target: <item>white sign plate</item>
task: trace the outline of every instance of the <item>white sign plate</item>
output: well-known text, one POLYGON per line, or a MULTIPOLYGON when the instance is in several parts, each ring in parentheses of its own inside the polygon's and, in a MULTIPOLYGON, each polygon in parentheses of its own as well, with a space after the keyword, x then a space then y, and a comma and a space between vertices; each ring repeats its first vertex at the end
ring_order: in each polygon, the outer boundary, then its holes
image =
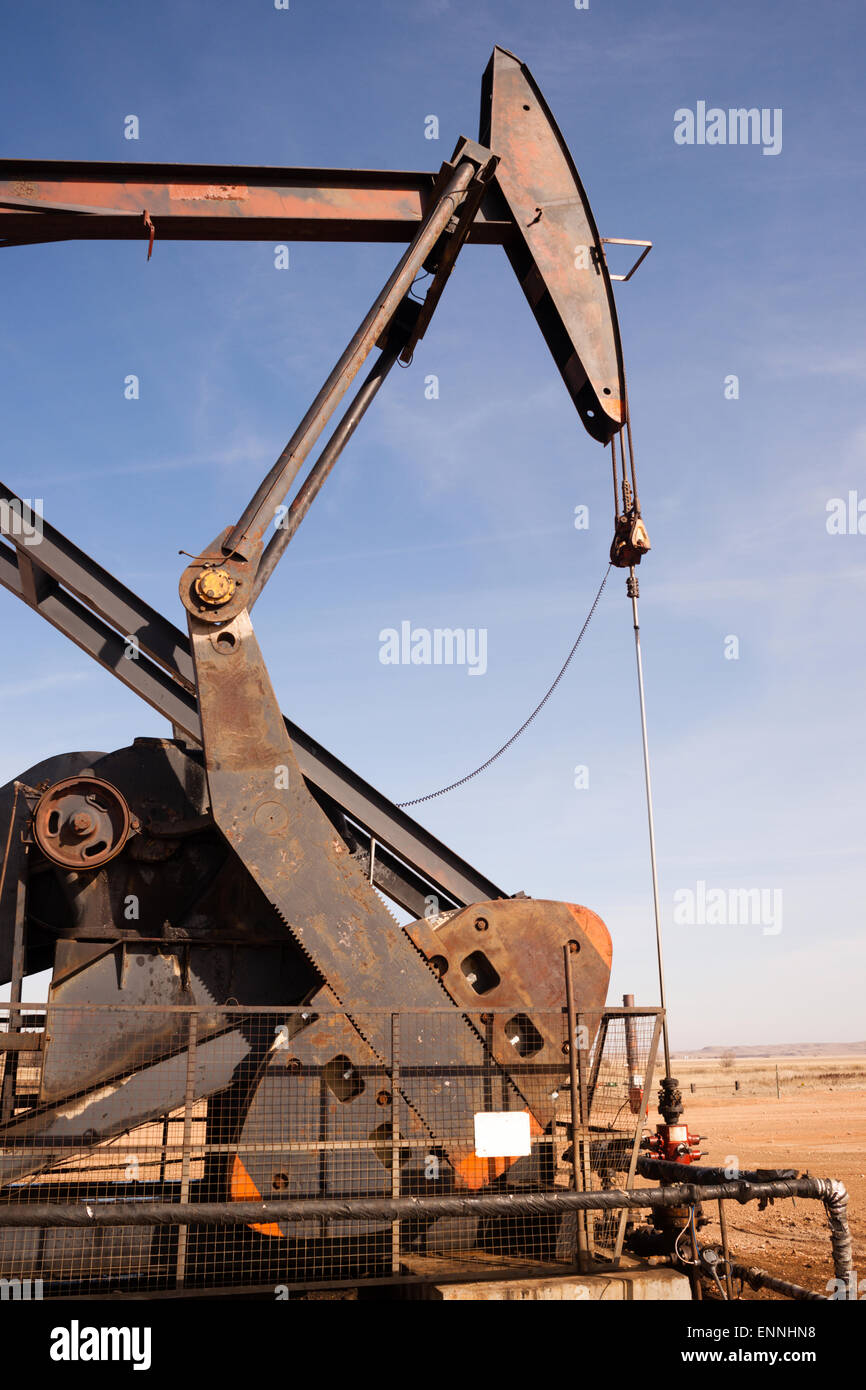
POLYGON ((515 1157, 531 1154, 530 1118, 528 1112, 479 1112, 474 1115, 475 1153, 478 1158, 515 1157))

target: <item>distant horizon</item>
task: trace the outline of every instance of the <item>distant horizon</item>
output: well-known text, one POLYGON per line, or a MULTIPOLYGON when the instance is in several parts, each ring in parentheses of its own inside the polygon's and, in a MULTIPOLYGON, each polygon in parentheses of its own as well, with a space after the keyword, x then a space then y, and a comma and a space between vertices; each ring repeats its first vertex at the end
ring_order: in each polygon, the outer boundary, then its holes
POLYGON ((819 1049, 830 1055, 827 1049, 836 1048, 841 1050, 837 1055, 860 1052, 866 1053, 866 1040, 861 1041, 824 1043, 814 1042, 803 1042, 740 1044, 709 1044, 688 1048, 674 1048, 671 1052, 671 1058, 686 1058, 700 1052, 734 1052, 767 1055, 777 1054, 783 1055, 786 1049, 819 1049))

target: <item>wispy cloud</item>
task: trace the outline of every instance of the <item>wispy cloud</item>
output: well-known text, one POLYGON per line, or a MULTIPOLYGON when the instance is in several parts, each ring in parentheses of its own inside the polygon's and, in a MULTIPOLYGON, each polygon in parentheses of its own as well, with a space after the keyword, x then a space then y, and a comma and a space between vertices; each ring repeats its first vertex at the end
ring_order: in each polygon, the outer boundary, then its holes
POLYGON ((88 681, 92 678, 90 671, 61 671, 52 674, 17 682, 10 682, 0 685, 0 699, 11 699, 66 685, 88 681))
POLYGON ((104 478, 181 472, 218 468, 228 468, 243 464, 254 468, 258 462, 267 467, 273 460, 268 451, 273 446, 258 436, 251 436, 225 447, 211 451, 192 451, 157 459, 114 460, 91 469, 63 470, 41 473, 39 478, 46 484, 58 485, 104 478))

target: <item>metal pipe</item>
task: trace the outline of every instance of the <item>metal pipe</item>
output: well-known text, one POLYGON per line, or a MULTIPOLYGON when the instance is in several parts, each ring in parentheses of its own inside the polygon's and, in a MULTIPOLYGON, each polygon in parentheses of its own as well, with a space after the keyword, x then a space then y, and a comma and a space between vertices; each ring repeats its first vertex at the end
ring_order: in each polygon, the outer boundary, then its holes
MULTIPOLYGON (((625 433, 628 445, 633 499, 633 504, 638 515, 640 515, 640 507, 636 479, 636 470, 632 435, 631 431, 630 414, 627 383, 624 381, 625 433)), ((625 477, 625 452, 621 438, 620 442, 623 456, 623 473, 625 477)))
POLYGON ((465 159, 458 167, 377 299, 372 306, 288 443, 248 504, 239 521, 224 543, 226 555, 238 549, 249 534, 259 537, 290 486, 300 467, 371 350, 392 318, 426 258, 453 215, 475 174, 475 164, 465 159))
MULTIPOLYGON (((638 1050, 635 1023, 633 1016, 627 1015, 624 1021, 627 1065, 629 1076, 629 1089, 636 1089, 639 1085, 642 1092, 644 1084, 644 1078, 638 1073, 638 1050)), ((623 1008, 634 1008, 634 994, 622 994, 623 1008)))
MULTIPOLYGON (((844 1183, 834 1179, 808 1179, 819 1184, 820 1189, 805 1195, 818 1197, 823 1201, 829 1224, 835 1276, 846 1281, 852 1269, 853 1247, 848 1218, 848 1193, 844 1183)), ((638 1161, 637 1170, 640 1175, 651 1180, 679 1184, 682 1169, 686 1169, 696 1189, 704 1194, 701 1200, 708 1200, 718 1194, 719 1187, 723 1186, 724 1169, 692 1164, 684 1165, 668 1160, 645 1157, 638 1161)), ((767 1182, 768 1171, 742 1172, 739 1180, 753 1190, 767 1182)), ((792 1170, 785 1176, 785 1170, 777 1170, 769 1178, 770 1182, 785 1186, 807 1180, 802 1178, 796 1178, 792 1170)))
POLYGON ((695 1223, 695 1211, 693 1206, 690 1213, 689 1226, 694 1262, 689 1271, 692 1278, 693 1295, 694 1301, 703 1301, 703 1292, 698 1275, 700 1264, 700 1254, 695 1223))
POLYGON ((399 340, 385 349, 378 358, 325 447, 296 494, 287 513, 275 530, 264 551, 258 567, 248 608, 251 609, 294 535, 345 446, 398 358, 405 338, 399 334, 399 340))
POLYGON ((692 1205, 701 1200, 730 1199, 742 1203, 771 1198, 801 1197, 825 1201, 835 1185, 831 1180, 804 1177, 790 1180, 750 1184, 739 1180, 708 1186, 685 1183, 645 1189, 616 1189, 593 1192, 558 1191, 546 1193, 377 1198, 275 1199, 258 1202, 219 1202, 185 1203, 158 1202, 58 1204, 19 1202, 0 1205, 0 1228, 170 1225, 234 1225, 321 1220, 386 1222, 423 1216, 452 1217, 554 1214, 565 1211, 635 1209, 692 1205))
MULTIPOLYGON (((683 1170, 687 1171, 690 1182, 701 1186, 715 1185, 729 1181, 724 1168, 695 1164, 682 1164, 675 1161, 642 1155, 638 1160, 637 1171, 641 1176, 660 1183, 680 1183, 683 1179, 683 1170)), ((752 1184, 770 1181, 788 1181, 798 1177, 794 1169, 780 1170, 741 1170, 738 1179, 752 1184)))
MULTIPOLYGON (((583 1133, 587 1120, 583 1110, 584 1093, 579 1083, 577 1060, 577 1017, 575 1011, 571 946, 568 942, 563 948, 567 1019, 568 1025, 568 1052, 572 1146, 572 1170, 573 1186, 576 1193, 583 1185, 584 1168, 583 1157, 584 1150, 583 1133), (580 1179, 577 1175, 580 1163, 580 1179)), ((588 1248, 588 1234, 585 1216, 577 1212, 576 1219, 578 1266, 581 1271, 586 1269, 588 1248)))
POLYGON ((797 1301, 829 1301, 827 1295, 814 1292, 803 1287, 777 1278, 756 1267, 746 1267, 737 1263, 730 1263, 723 1261, 727 1280, 730 1281, 732 1275, 747 1283, 754 1289, 766 1288, 797 1301))
POLYGON ((661 929, 661 921, 651 781, 642 661, 640 642, 640 628, 637 602, 639 590, 635 569, 631 565, 627 585, 627 592, 632 604, 639 695, 650 853, 660 998, 660 1005, 665 1012, 663 1018, 663 1043, 666 1077, 671 1077, 671 1065, 666 1006, 666 994, 661 929))
POLYGON ((830 1227, 835 1271, 836 1277, 847 1281, 853 1270, 853 1243, 848 1220, 848 1205, 849 1195, 844 1184, 837 1180, 829 1180, 829 1191, 823 1199, 830 1227))
POLYGON ((733 1301, 734 1295, 731 1275, 730 1254, 726 1215, 724 1209, 724 1202, 719 1200, 718 1205, 719 1221, 723 1255, 725 1263, 725 1280, 728 1300, 733 1301))

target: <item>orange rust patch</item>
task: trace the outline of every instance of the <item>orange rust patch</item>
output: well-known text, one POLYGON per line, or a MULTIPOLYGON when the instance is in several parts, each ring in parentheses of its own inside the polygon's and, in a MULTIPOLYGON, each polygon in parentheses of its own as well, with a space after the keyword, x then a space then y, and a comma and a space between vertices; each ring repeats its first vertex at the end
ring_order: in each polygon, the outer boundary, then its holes
POLYGON ((248 185, 207 185, 185 184, 169 184, 169 196, 172 201, 242 201, 247 199, 249 195, 248 185))
POLYGON ((578 923, 598 954, 609 968, 612 961, 612 943, 610 935, 605 925, 598 916, 585 908, 568 902, 565 906, 578 923))

